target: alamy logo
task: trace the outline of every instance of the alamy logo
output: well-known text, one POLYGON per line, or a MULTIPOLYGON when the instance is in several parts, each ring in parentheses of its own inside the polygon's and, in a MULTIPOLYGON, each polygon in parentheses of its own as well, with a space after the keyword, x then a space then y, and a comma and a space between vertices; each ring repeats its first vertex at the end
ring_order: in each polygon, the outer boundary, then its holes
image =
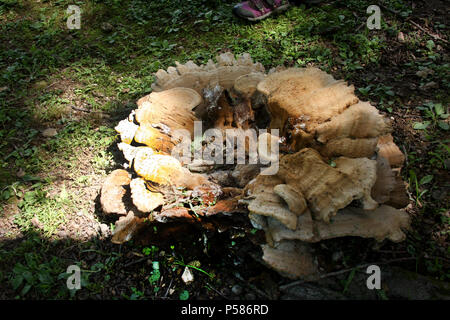
POLYGON ((81 289, 81 271, 79 266, 75 265, 71 265, 67 268, 66 273, 71 274, 67 279, 66 284, 68 289, 71 290, 77 290, 81 289))
POLYGON ((69 5, 66 12, 70 15, 67 19, 67 28, 72 30, 73 29, 80 29, 81 27, 81 10, 79 6, 75 5, 69 5))
POLYGON ((370 291, 375 289, 380 290, 381 288, 381 271, 379 266, 375 265, 372 265, 367 268, 366 272, 367 274, 371 274, 368 278, 366 282, 367 287, 370 291))
POLYGON ((368 16, 367 23, 367 28, 370 30, 376 29, 379 30, 381 29, 381 11, 379 6, 375 5, 370 5, 367 9, 367 13, 372 15, 368 16))
POLYGON ((202 133, 202 121, 194 121, 194 139, 192 140, 191 133, 187 130, 183 129, 172 131, 172 138, 177 144, 173 149, 171 155, 186 164, 199 160, 211 162, 218 164, 246 164, 247 160, 249 164, 255 164, 270 165, 260 170, 262 175, 273 175, 278 172, 279 164, 279 129, 273 129, 269 132, 265 129, 256 130, 252 129, 245 130, 236 128, 223 130, 215 128, 209 129, 202 133))

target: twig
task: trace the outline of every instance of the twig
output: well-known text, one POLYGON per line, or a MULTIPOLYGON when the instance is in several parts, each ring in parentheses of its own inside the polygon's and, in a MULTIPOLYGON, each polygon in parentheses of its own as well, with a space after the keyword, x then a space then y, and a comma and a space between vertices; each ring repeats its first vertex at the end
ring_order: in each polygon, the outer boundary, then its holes
POLYGON ((335 0, 333 1, 329 1, 321 4, 321 6, 330 6, 334 4, 336 2, 340 0, 335 0))
POLYGON ((390 12, 403 18, 400 14, 400 13, 390 8, 385 6, 384 4, 380 3, 379 2, 379 6, 385 10, 390 12))
POLYGON ((364 22, 362 23, 357 27, 355 31, 357 32, 358 31, 367 24, 365 23, 367 22, 364 22))
POLYGON ((129 263, 125 265, 124 264, 124 268, 134 265, 149 259, 151 257, 144 257, 142 258, 137 260, 129 263))
POLYGON ((165 294, 162 298, 167 298, 167 296, 171 287, 173 280, 173 278, 171 278, 171 280, 165 294))
POLYGON ((406 19, 398 12, 392 9, 391 9, 380 3, 379 6, 383 8, 384 10, 388 11, 404 20, 410 23, 436 40, 439 40, 447 44, 449 44, 449 41, 446 40, 437 35, 432 33, 421 26, 415 22, 410 19, 411 18, 406 19))
POLYGON ((63 250, 59 252, 59 255, 61 255, 68 250, 69 250, 77 246, 78 246, 78 244, 74 244, 74 245, 67 247, 63 249, 61 249, 63 250))
POLYGON ((57 84, 57 82, 54 82, 50 84, 44 89, 47 90, 53 86, 57 84))
POLYGON ((271 298, 264 292, 257 288, 253 285, 249 283, 248 283, 241 277, 235 274, 233 274, 235 278, 236 278, 241 281, 247 287, 251 289, 261 296, 265 298, 270 300, 271 298))
POLYGON ((87 109, 81 108, 79 108, 72 105, 71 108, 77 111, 79 111, 89 113, 92 111, 87 109))
POLYGON ((437 35, 433 34, 427 30, 422 27, 418 24, 411 20, 408 20, 408 22, 409 22, 415 26, 419 29, 427 34, 436 40, 439 40, 447 44, 449 43, 448 41, 444 39, 437 35))
POLYGON ((405 156, 406 167, 407 166, 409 166, 408 155, 407 151, 404 144, 403 146, 402 144, 402 148, 404 152, 405 156))
POLYGON ((350 272, 354 270, 354 269, 358 269, 367 267, 371 265, 380 265, 387 264, 395 262, 399 262, 404 261, 413 260, 417 259, 414 257, 403 257, 405 258, 392 259, 387 261, 379 262, 368 263, 355 266, 356 267, 341 270, 325 274, 319 276, 314 279, 306 279, 295 281, 285 285, 279 287, 281 291, 285 291, 290 288, 303 283, 322 279, 350 272))
POLYGON ((227 297, 222 293, 216 289, 209 283, 207 283, 208 287, 209 287, 218 294, 222 297, 227 300, 229 300, 229 298, 227 297))

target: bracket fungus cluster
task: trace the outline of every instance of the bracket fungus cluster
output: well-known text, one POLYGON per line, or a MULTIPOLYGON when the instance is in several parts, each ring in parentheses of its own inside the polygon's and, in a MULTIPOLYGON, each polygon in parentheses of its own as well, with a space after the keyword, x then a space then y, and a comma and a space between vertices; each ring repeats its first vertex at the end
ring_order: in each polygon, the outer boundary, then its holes
MULTIPOLYGON (((128 240, 146 225, 174 222, 198 223, 207 228, 210 218, 219 215, 248 217, 253 227, 264 231, 265 243, 261 244, 264 262, 287 277, 296 278, 315 275, 319 270, 310 244, 332 238, 351 236, 396 241, 403 241, 410 223, 408 214, 401 210, 407 203, 404 185, 399 173, 405 157, 393 141, 391 123, 368 102, 360 101, 354 93, 354 87, 316 68, 277 68, 266 72, 261 64, 253 62, 247 53, 236 58, 230 52, 217 56, 217 62, 209 61, 206 65, 198 66, 191 61, 158 71, 152 93, 138 100, 136 109, 115 127, 122 140, 118 145, 128 163, 124 164, 125 169, 116 170, 106 179, 101 192, 101 203, 104 214, 119 216, 112 241, 118 244, 128 240), (195 121, 204 123, 200 141, 189 146, 191 151, 208 149, 213 139, 216 147, 234 153, 234 146, 229 150, 227 138, 209 139, 203 135, 206 129, 225 131, 232 128, 244 130, 263 130, 256 144, 259 160, 254 163, 217 162, 203 159, 176 158, 174 152, 184 139, 178 134, 181 129, 189 136, 195 135, 195 121), (262 148, 272 142, 279 144, 279 153, 267 154, 262 148), (270 174, 264 171, 268 163, 278 161, 278 170, 270 174)), ((252 149, 249 142, 244 143, 244 160, 251 158, 252 149)))

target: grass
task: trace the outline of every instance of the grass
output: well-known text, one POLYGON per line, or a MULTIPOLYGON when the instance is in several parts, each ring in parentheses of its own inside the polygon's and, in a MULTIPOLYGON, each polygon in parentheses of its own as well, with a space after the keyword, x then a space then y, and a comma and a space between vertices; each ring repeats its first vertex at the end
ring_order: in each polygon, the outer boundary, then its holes
MULTIPOLYGON (((415 16, 408 1, 392 0, 383 2, 387 7, 401 13, 398 17, 383 10, 382 29, 371 31, 365 27, 366 9, 371 1, 355 1, 335 2, 318 6, 295 6, 284 14, 255 23, 242 22, 231 15, 231 9, 235 1, 213 1, 191 0, 179 5, 179 1, 109 0, 82 1, 50 0, 38 2, 19 0, 0 0, 0 155, 0 218, 14 217, 14 227, 7 234, 10 240, 22 235, 26 244, 15 245, 2 255, 1 276, 12 281, 10 289, 20 297, 50 297, 60 290, 62 280, 57 279, 66 261, 48 253, 46 241, 59 239, 58 231, 71 223, 77 212, 85 212, 93 222, 98 221, 93 200, 102 179, 116 164, 113 152, 116 136, 112 127, 134 107, 137 99, 151 92, 154 71, 173 65, 175 61, 205 63, 221 52, 248 53, 268 69, 277 65, 294 66, 314 65, 354 84, 360 97, 373 102, 382 111, 398 120, 403 126, 395 129, 396 141, 406 149, 408 160, 402 173, 410 188, 416 229, 408 239, 415 255, 425 251, 430 256, 444 256, 448 254, 449 204, 443 192, 448 188, 449 145, 448 134, 448 111, 450 79, 444 44, 408 24, 405 18, 415 16), (77 4, 82 10, 81 30, 68 30, 66 26, 68 4, 77 4), (43 137, 41 133, 45 128, 57 128, 58 135, 50 138, 43 137), (423 219, 432 221, 430 235, 421 229, 423 219), (401 31, 408 35, 403 45, 397 42, 396 36, 401 31), (422 89, 432 81, 438 85, 430 91, 422 89), (425 77, 416 76, 417 71, 430 70, 425 77), (42 276, 35 267, 36 263, 44 265, 42 276), (34 250, 36 255, 24 255, 34 250)), ((91 272, 89 277, 98 277, 88 287, 92 292, 102 293, 102 283, 114 270, 115 253, 107 252, 109 260, 89 262, 84 269, 107 274, 100 278, 91 272)), ((145 290, 149 284, 153 291, 160 284, 142 281, 125 294, 131 299, 155 297, 156 292, 149 293, 145 290)), ((441 260, 429 259, 421 271, 435 277, 449 279, 441 260)), ((446 22, 439 19, 432 24, 435 32, 448 37, 446 22)), ((189 291, 177 290, 180 299, 189 298, 189 291)), ((161 274, 168 272, 164 261, 160 261, 161 274)), ((69 297, 75 293, 61 291, 60 297, 69 297)), ((83 259, 80 255, 73 263, 82 264, 83 259)), ((151 249, 143 255, 157 255, 151 249)), ((86 245, 99 246, 89 240, 86 245)))

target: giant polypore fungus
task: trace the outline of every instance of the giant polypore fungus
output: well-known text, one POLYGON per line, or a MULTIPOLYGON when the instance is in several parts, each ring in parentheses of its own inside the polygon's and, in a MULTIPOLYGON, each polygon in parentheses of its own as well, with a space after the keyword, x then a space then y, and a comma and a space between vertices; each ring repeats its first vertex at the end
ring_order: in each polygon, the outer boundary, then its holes
MULTIPOLYGON (((247 53, 235 58, 230 52, 217 57, 217 62, 210 61, 201 67, 191 61, 157 72, 153 92, 137 101, 138 108, 115 127, 122 140, 118 145, 128 163, 124 165, 130 171, 116 170, 106 179, 102 191, 101 202, 105 214, 128 215, 118 220, 113 242, 118 243, 129 240, 145 224, 164 223, 170 221, 186 221, 208 225, 205 221, 220 214, 242 216, 247 214, 254 227, 264 231, 266 242, 262 245, 264 262, 284 275, 293 278, 315 275, 319 271, 309 244, 332 238, 352 236, 381 240, 402 241, 409 226, 409 214, 397 209, 406 206, 404 185, 399 173, 405 157, 394 143, 389 120, 368 102, 360 101, 354 92, 354 87, 317 68, 278 68, 266 73, 262 65, 253 61, 247 53), (220 134, 228 129, 240 129, 238 136, 244 137, 244 160, 249 160, 256 151, 259 159, 256 163, 224 163, 216 156, 222 151, 230 152, 230 138, 219 135, 210 136, 205 134, 205 129, 216 129, 220 134), (195 155, 197 151, 214 150, 215 160, 197 159, 191 163, 187 158, 177 159, 173 153, 185 141, 176 131, 183 130, 189 138, 196 132, 195 121, 201 121, 205 124, 200 133, 206 135, 184 148, 195 155), (247 129, 262 130, 257 141, 250 134, 245 141, 247 129), (276 162, 279 169, 269 173, 268 165, 276 162), (128 191, 132 203, 125 207, 124 200, 128 191), (279 152, 271 149, 279 144, 279 152)), ((227 156, 227 160, 243 160, 235 156, 227 156)))

